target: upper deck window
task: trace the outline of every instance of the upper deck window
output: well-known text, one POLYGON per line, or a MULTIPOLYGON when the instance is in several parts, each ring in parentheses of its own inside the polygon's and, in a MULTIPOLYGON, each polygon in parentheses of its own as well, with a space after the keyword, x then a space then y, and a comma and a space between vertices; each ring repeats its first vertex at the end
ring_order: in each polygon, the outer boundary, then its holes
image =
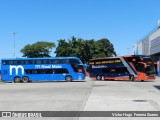
POLYGON ((69 63, 74 65, 79 64, 81 64, 79 60, 77 59, 69 59, 69 63))

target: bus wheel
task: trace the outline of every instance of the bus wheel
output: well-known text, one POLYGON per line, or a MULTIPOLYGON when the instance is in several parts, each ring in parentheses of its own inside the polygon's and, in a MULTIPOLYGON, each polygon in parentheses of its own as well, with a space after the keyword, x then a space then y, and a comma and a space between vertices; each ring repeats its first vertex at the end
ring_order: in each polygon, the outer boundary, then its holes
POLYGON ((65 80, 67 81, 65 82, 72 82, 72 77, 70 76, 66 76, 65 80))
POLYGON ((99 75, 97 75, 96 78, 96 80, 101 80, 101 76, 99 75))
POLYGON ((14 79, 14 83, 20 83, 21 79, 20 81, 20 77, 15 77, 14 79))
POLYGON ((28 77, 23 77, 22 80, 23 84, 24 83, 30 82, 29 81, 28 77))
POLYGON ((134 76, 132 75, 130 76, 129 77, 130 81, 134 81, 134 76))

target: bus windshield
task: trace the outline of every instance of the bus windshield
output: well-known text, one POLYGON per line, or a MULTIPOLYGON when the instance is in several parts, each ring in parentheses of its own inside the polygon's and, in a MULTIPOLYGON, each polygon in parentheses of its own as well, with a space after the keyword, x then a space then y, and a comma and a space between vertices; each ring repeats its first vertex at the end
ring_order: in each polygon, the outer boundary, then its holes
POLYGON ((142 57, 142 61, 147 64, 146 68, 145 69, 147 75, 155 74, 155 69, 153 61, 150 57, 142 57))

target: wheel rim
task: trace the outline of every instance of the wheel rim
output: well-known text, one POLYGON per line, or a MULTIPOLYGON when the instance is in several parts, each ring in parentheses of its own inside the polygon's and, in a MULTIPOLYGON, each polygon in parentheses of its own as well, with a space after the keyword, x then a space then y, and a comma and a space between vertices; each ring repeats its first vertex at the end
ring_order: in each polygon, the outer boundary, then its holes
POLYGON ((101 80, 104 80, 104 76, 102 76, 101 80))
POLYGON ((69 76, 67 76, 66 79, 67 82, 71 82, 72 80, 73 79, 69 76))
POLYGON ((134 76, 131 76, 131 81, 134 81, 134 76))
POLYGON ((14 80, 15 83, 19 83, 20 82, 20 78, 18 77, 17 76, 14 80))
POLYGON ((21 80, 25 83, 29 82, 28 81, 28 78, 26 77, 25 77, 21 80))
POLYGON ((98 80, 102 79, 101 78, 99 75, 95 78, 98 80))

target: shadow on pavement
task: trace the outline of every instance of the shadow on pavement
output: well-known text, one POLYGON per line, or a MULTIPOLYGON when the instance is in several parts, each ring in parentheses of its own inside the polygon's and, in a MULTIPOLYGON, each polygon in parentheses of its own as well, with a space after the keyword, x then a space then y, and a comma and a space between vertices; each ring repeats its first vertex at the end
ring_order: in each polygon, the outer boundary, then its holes
POLYGON ((156 88, 159 90, 160 90, 160 86, 153 86, 156 88))
POLYGON ((115 81, 120 82, 142 82, 140 83, 149 82, 156 82, 152 80, 143 80, 145 81, 137 80, 132 81, 128 80, 90 80, 93 81, 101 81, 102 82, 107 81, 105 82, 109 81, 107 82, 112 81, 113 81, 117 82, 115 81))

